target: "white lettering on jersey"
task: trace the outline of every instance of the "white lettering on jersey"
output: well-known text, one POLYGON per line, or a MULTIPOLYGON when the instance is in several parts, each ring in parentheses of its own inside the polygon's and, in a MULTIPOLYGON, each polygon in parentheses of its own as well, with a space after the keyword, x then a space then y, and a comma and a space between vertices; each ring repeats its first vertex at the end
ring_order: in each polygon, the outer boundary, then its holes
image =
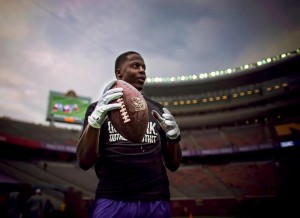
MULTIPOLYGON (((156 124, 157 123, 149 121, 148 124, 146 134, 143 139, 142 142, 149 143, 155 143, 157 138, 158 132, 157 133, 155 126, 156 128, 156 124)), ((119 134, 113 126, 109 120, 108 122, 108 128, 109 138, 109 142, 123 141, 127 141, 124 137, 119 134)))

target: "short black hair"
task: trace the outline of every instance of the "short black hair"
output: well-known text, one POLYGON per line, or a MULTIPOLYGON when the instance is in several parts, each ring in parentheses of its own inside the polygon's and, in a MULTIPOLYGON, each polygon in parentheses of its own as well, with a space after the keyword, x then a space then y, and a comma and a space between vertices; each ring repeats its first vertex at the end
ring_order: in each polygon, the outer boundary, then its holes
POLYGON ((133 54, 135 54, 140 55, 140 54, 134 51, 128 51, 126 52, 125 52, 119 55, 116 60, 115 63, 115 70, 119 68, 123 62, 127 60, 127 56, 133 54))

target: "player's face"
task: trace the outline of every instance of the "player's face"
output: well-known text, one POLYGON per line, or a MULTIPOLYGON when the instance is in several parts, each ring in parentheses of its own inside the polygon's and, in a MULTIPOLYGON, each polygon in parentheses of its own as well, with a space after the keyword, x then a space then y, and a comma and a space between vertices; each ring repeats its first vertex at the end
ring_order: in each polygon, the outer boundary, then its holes
POLYGON ((121 79, 129 83, 139 90, 141 91, 143 88, 144 83, 146 79, 146 75, 145 70, 146 67, 143 58, 139 55, 135 54, 132 54, 127 56, 127 60, 123 63, 121 67, 117 73, 118 79, 121 79))

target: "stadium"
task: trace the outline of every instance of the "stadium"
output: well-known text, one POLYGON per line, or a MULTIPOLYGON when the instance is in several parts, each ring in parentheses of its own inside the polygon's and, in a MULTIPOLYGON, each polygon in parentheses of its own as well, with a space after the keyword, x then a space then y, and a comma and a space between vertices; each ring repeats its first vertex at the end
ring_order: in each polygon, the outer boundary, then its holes
MULTIPOLYGON (((168 174, 170 182, 172 216, 177 217, 267 217, 280 215, 286 217, 299 212, 297 202, 300 193, 299 186, 300 180, 297 174, 300 168, 299 158, 300 144, 300 98, 300 49, 281 54, 241 66, 228 69, 194 75, 163 78, 148 78, 144 88, 144 94, 159 102, 170 110, 181 128, 182 139, 181 143, 183 154, 182 164, 178 171, 168 174)), ((78 119, 62 118, 52 120, 48 110, 47 120, 51 121, 49 126, 35 124, 4 117, 0 117, 0 217, 7 217, 11 192, 17 191, 28 199, 37 187, 50 199, 54 207, 53 217, 88 217, 93 200, 97 179, 93 170, 83 171, 77 166, 75 154, 77 140, 80 134, 80 130, 55 127, 53 121, 80 123, 78 119)))

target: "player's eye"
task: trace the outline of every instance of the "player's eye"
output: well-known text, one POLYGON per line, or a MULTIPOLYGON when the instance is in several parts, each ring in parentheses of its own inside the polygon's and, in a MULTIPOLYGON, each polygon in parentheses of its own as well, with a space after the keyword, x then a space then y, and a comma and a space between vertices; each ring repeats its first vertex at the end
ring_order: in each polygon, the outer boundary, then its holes
POLYGON ((146 70, 146 66, 138 63, 132 63, 131 67, 132 66, 134 68, 140 68, 141 67, 145 70, 146 70))

